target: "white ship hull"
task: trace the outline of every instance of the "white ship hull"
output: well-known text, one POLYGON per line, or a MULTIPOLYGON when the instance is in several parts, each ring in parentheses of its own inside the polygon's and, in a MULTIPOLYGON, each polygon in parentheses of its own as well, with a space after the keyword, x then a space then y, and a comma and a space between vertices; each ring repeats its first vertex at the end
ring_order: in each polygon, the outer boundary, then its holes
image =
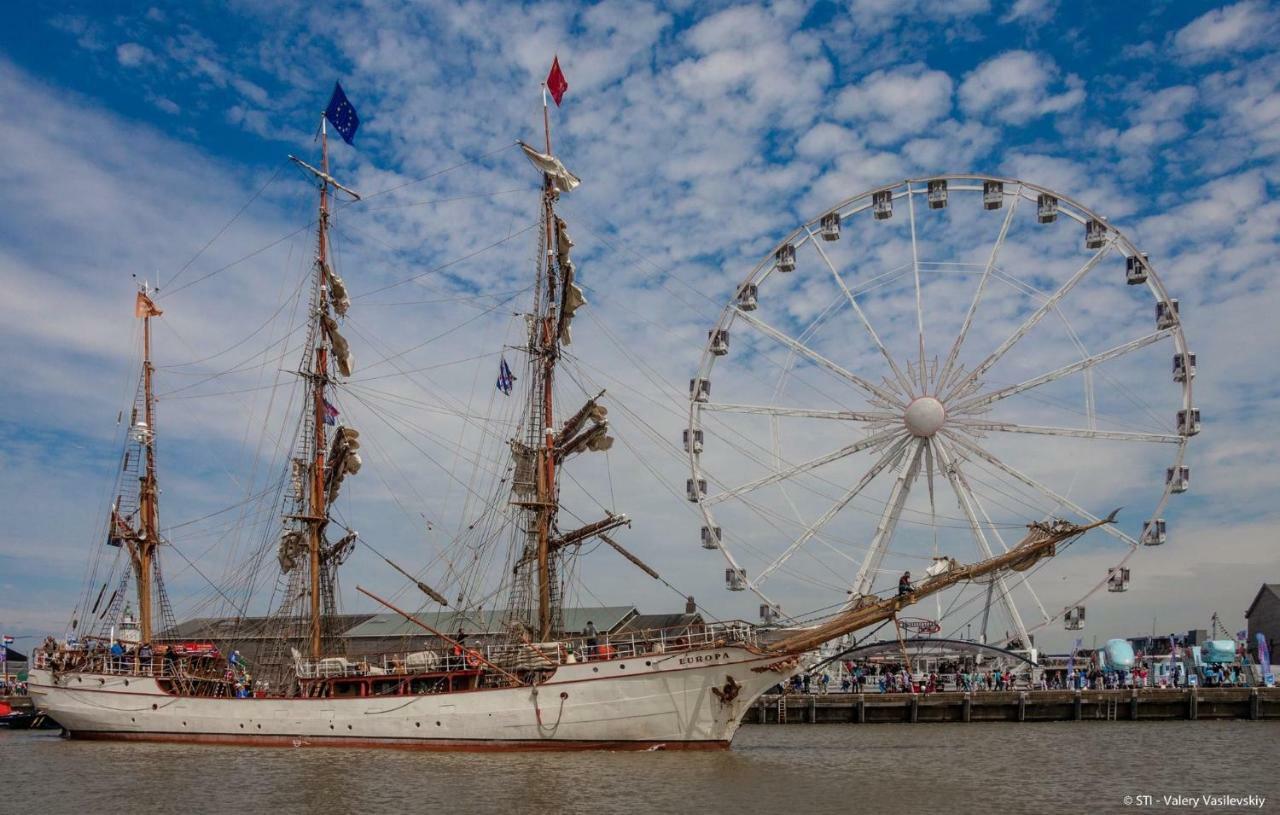
POLYGON ((495 688, 437 694, 349 698, 263 698, 235 699, 188 697, 168 693, 151 677, 31 670, 29 687, 36 704, 76 738, 86 738, 296 746, 369 746, 448 750, 727 748, 750 705, 766 690, 787 677, 791 669, 778 666, 779 655, 760 655, 738 645, 559 666, 547 681, 535 687, 495 688), (729 702, 713 691, 724 689, 730 678, 740 687, 729 702))

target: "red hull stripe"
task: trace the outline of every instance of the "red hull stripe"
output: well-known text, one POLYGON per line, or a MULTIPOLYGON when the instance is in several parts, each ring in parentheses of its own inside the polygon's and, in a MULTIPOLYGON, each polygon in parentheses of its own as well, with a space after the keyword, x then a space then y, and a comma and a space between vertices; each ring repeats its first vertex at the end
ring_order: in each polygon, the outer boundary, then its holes
POLYGON ((456 752, 559 751, 602 750, 622 751, 671 750, 721 750, 730 748, 729 741, 698 741, 532 740, 433 739, 340 737, 301 737, 277 735, 108 732, 100 731, 70 731, 70 738, 92 740, 137 741, 271 747, 338 747, 379 748, 456 752))

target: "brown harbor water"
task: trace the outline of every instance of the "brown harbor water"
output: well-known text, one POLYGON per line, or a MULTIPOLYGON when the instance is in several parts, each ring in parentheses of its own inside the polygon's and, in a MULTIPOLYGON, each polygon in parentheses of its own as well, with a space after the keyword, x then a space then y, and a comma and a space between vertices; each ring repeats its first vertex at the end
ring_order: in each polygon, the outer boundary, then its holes
MULTIPOLYGON (((1014 724, 745 726, 727 752, 445 754, 388 750, 272 749, 66 741, 56 732, 0 732, 0 813, 273 813, 559 813, 893 813, 1074 813, 1191 810, 1191 806, 1165 806, 1164 795, 1265 795, 1264 812, 1280 810, 1280 722, 1199 722, 1014 724), (1151 806, 1124 803, 1125 796, 1153 795, 1151 806)), ((1259 810, 1217 808, 1201 801, 1195 812, 1259 810)))

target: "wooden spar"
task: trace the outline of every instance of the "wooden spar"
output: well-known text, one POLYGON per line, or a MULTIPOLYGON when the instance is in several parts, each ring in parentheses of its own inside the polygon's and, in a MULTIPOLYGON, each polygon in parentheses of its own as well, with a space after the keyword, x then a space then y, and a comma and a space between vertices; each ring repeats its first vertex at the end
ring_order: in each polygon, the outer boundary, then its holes
POLYGON ((141 642, 150 642, 153 634, 153 609, 152 574, 155 549, 159 541, 158 494, 154 447, 155 429, 153 382, 154 367, 151 358, 151 338, 150 319, 160 312, 149 299, 145 284, 139 294, 135 313, 143 318, 143 377, 145 434, 141 440, 144 446, 144 470, 141 482, 141 529, 131 550, 135 559, 141 642))
POLYGON ((523 684, 519 678, 488 660, 477 649, 467 649, 464 643, 455 640, 426 624, 420 620, 369 591, 361 586, 356 586, 357 590, 400 615, 410 622, 424 629, 448 643, 474 656, 480 662, 495 671, 501 674, 517 686, 523 684))
MULTIPOLYGON (((557 353, 555 281, 553 266, 554 185, 549 175, 544 174, 544 201, 543 214, 545 233, 544 265, 546 280, 545 312, 542 320, 540 350, 543 369, 542 382, 542 418, 544 430, 544 444, 539 453, 542 459, 538 480, 537 566, 538 574, 538 629, 540 642, 550 639, 553 625, 551 551, 551 528, 557 511, 558 493, 556 486, 556 473, 553 401, 553 384, 557 353)), ((548 156, 552 153, 545 84, 543 91, 544 113, 544 126, 548 156)))
POLYGON ((318 302, 316 321, 316 334, 317 344, 312 375, 314 442, 315 447, 312 467, 310 512, 309 557, 310 623, 309 628, 310 651, 313 659, 322 657, 322 625, 321 552, 323 544, 323 535, 327 514, 324 477, 327 442, 324 428, 327 367, 327 349, 324 341, 320 315, 324 315, 325 282, 324 278, 327 258, 328 196, 328 180, 329 168, 327 142, 327 128, 322 114, 321 129, 321 141, 322 151, 318 238, 318 258, 316 266, 318 302))
POLYGON ((896 617, 900 610, 924 598, 953 585, 1005 570, 1025 570, 1041 559, 1056 555, 1056 544, 1073 539, 1092 529, 1114 522, 1118 509, 1105 519, 1083 526, 1061 521, 1044 524, 1032 524, 1026 538, 1008 552, 968 566, 963 566, 954 562, 948 571, 924 581, 913 591, 854 607, 813 628, 801 631, 768 646, 766 650, 788 654, 804 653, 824 643, 872 624, 896 617))
POLYGON ((654 579, 661 579, 658 573, 629 551, 623 547, 606 534, 599 534, 600 539, 610 546, 634 565, 654 579))

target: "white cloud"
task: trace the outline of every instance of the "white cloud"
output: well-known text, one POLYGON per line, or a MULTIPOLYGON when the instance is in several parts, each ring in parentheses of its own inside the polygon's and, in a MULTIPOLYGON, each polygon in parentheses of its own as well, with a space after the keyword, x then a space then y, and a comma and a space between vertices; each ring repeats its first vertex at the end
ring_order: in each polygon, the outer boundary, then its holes
POLYGON ((1228 55, 1235 55, 1259 45, 1274 44, 1277 25, 1280 19, 1273 6, 1253 0, 1242 2, 1210 11, 1202 15, 1178 31, 1173 38, 1174 47, 1188 63, 1197 63, 1228 55))
POLYGON ((930 69, 921 62, 884 70, 878 70, 864 77, 858 84, 846 88, 838 94, 832 112, 838 118, 855 124, 869 142, 876 144, 892 143, 908 136, 929 137, 927 126, 951 114, 953 82, 945 72, 930 69))
POLYGON ((135 42, 128 42, 116 47, 116 56, 120 65, 127 67, 138 67, 154 60, 154 55, 147 47, 135 42))
POLYGON ((1042 25, 1052 19, 1058 8, 1058 0, 1014 0, 1008 10, 999 20, 1003 23, 1017 22, 1034 26, 1042 25))
POLYGON ((987 116, 1013 124, 1022 124, 1045 115, 1064 112, 1080 105, 1085 99, 1084 84, 1078 77, 1070 74, 1059 80, 1060 73, 1053 59, 1046 54, 1017 50, 1006 52, 983 63, 966 76, 959 89, 959 98, 962 106, 970 115, 987 116))
POLYGON ((946 3, 935 3, 928 0, 852 0, 849 7, 849 13, 859 33, 876 34, 881 33, 893 27, 901 20, 906 19, 915 22, 924 21, 946 23, 975 17, 987 13, 990 8, 990 0, 956 0, 946 3))

